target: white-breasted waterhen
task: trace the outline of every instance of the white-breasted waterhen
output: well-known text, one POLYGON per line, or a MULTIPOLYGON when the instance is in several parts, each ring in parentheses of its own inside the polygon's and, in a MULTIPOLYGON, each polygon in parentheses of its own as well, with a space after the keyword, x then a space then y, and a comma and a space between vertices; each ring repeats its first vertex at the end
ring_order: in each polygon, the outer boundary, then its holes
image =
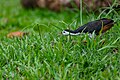
POLYGON ((98 34, 103 33, 110 29, 115 23, 114 20, 105 18, 103 18, 101 19, 89 22, 88 23, 84 25, 79 27, 79 28, 75 30, 71 30, 67 29, 63 31, 62 32, 63 35, 78 35, 82 33, 88 33, 92 34, 94 31, 96 35, 100 35, 98 34))

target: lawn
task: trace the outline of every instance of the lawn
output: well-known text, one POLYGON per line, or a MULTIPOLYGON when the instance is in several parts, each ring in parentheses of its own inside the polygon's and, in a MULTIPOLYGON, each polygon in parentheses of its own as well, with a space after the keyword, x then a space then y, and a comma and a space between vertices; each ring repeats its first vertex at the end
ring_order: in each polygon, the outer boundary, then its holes
POLYGON ((110 12, 110 14, 106 13, 101 14, 97 13, 95 15, 92 11, 92 13, 83 13, 81 18, 79 10, 75 12, 68 10, 69 11, 55 12, 46 9, 42 9, 26 10, 21 7, 19 0, 0 0, 0 35, 1 33, 0 40, 0 79, 13 80, 81 80, 120 80, 120 44, 120 28, 119 13, 114 12, 110 12), (99 18, 102 17, 111 18, 118 22, 115 24, 113 28, 106 32, 102 37, 98 36, 95 38, 90 38, 86 35, 72 36, 64 36, 61 34, 62 30, 67 29, 65 28, 75 29, 84 24, 87 22, 95 20, 99 18), (29 32, 29 35, 25 36, 21 38, 7 38, 6 35, 10 32, 15 32, 13 31, 18 31, 29 32))

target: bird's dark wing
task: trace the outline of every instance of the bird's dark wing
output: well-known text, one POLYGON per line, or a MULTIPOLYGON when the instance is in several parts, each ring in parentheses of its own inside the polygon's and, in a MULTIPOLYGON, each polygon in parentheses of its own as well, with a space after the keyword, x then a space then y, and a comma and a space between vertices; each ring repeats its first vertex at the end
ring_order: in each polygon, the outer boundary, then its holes
POLYGON ((97 36, 102 28, 103 27, 115 21, 113 21, 113 20, 105 18, 102 19, 94 21, 92 21, 82 26, 75 30, 73 31, 75 32, 79 32, 88 33, 86 32, 90 33, 93 33, 95 30, 96 35, 97 33, 97 36))
POLYGON ((95 33, 100 31, 101 29, 101 25, 102 27, 101 23, 103 22, 97 21, 93 21, 91 22, 90 22, 82 26, 75 30, 75 32, 79 32, 88 33, 86 32, 91 33, 93 33, 95 30, 95 33))

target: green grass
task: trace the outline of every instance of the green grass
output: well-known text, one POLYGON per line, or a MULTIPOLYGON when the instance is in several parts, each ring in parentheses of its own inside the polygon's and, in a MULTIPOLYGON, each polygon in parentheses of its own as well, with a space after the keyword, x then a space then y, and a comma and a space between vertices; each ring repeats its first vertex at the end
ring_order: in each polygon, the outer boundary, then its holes
MULTIPOLYGON (((0 35, 1 33, 0 40, 0 79, 19 80, 80 80, 78 79, 85 80, 120 80, 120 44, 120 31, 119 27, 120 27, 119 20, 118 23, 112 29, 105 33, 105 35, 100 38, 99 36, 94 39, 94 38, 90 39, 87 35, 79 36, 63 36, 61 33, 62 30, 68 28, 72 29, 76 29, 81 24, 79 12, 66 11, 58 13, 50 11, 51 10, 42 9, 28 10, 24 10, 20 5, 19 0, 10 0, 6 1, 4 0, 0 0, 0 35), (29 32, 31 33, 27 36, 22 37, 24 38, 13 38, 11 39, 6 37, 7 33, 11 32, 14 31, 24 31, 29 32), (86 42, 88 43, 84 43, 84 40, 88 41, 86 42), (56 27, 52 25, 56 25, 58 27, 56 27)), ((98 18, 99 14, 96 15, 91 13, 92 14, 85 14, 83 13, 82 23, 84 24, 85 23, 94 20, 98 18)), ((107 17, 105 13, 104 14, 100 14, 102 18, 103 17, 111 18, 112 13, 108 15, 107 17)), ((113 17, 114 20, 117 20, 118 16, 116 13, 113 17)))

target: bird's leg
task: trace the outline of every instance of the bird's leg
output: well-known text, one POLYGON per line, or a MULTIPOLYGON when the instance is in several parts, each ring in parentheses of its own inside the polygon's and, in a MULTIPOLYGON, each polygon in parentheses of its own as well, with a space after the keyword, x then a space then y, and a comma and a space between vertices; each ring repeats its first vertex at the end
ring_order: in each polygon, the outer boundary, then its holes
POLYGON ((91 33, 90 33, 87 35, 91 38, 95 38, 95 32, 91 33))
POLYGON ((87 35, 91 38, 93 38, 93 35, 90 33, 87 35))

